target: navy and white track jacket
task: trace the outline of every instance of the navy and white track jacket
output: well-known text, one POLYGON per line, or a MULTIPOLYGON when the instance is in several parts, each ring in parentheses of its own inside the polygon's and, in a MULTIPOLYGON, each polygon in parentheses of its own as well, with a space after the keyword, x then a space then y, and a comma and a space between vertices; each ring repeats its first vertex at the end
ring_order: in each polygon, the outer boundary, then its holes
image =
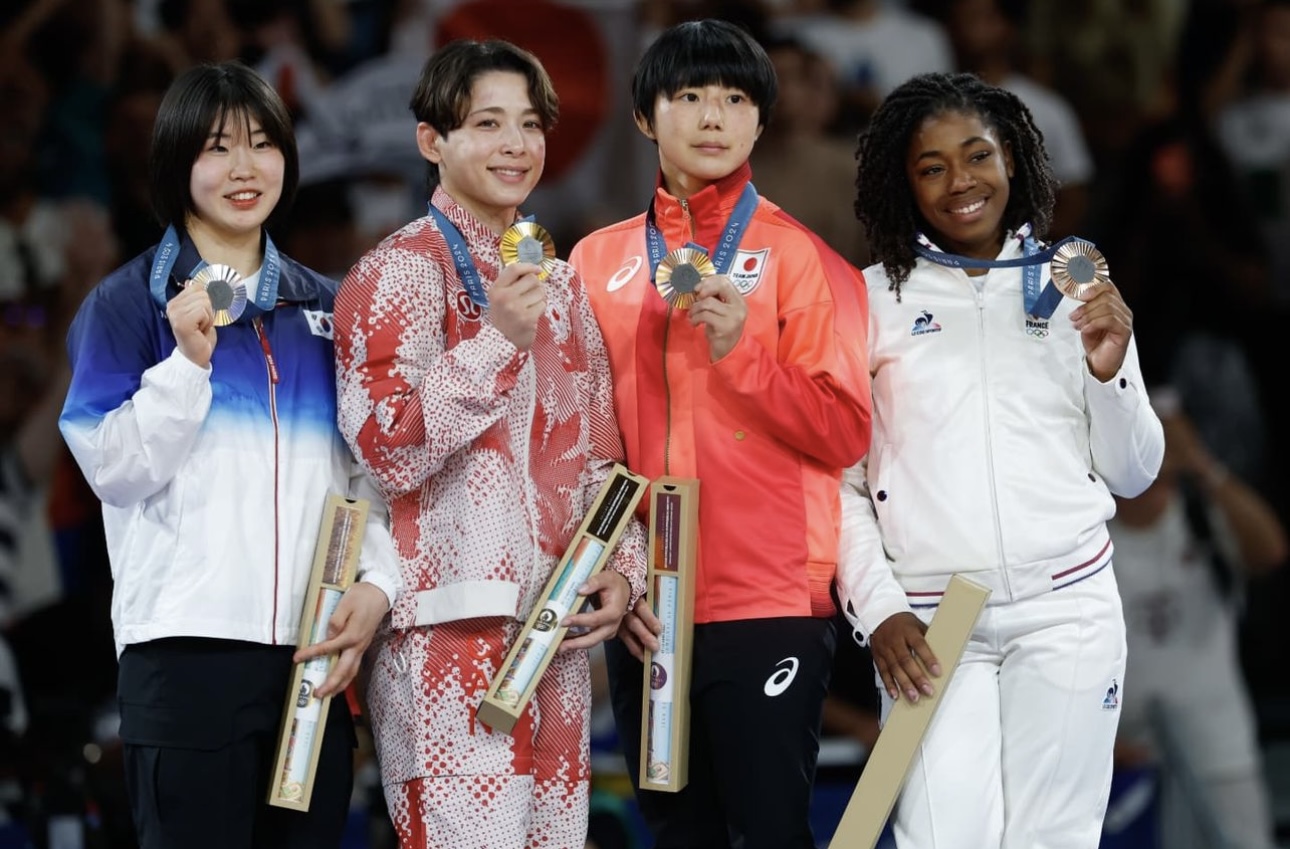
MULTIPOLYGON (((155 246, 107 276, 84 301, 67 337, 74 374, 59 426, 92 489, 101 498, 114 583, 112 614, 118 653, 127 645, 171 636, 197 636, 277 644, 295 644, 325 498, 332 492, 368 498, 372 503, 359 564, 360 579, 380 587, 393 604, 400 587, 400 574, 381 499, 359 469, 337 427, 331 315, 336 283, 283 256, 276 308, 263 313, 250 304, 241 319, 220 329, 209 370, 199 367, 180 353, 163 309, 148 289, 155 246)), ((193 268, 199 257, 185 237, 175 269, 193 268)), ((166 295, 178 294, 178 281, 172 274, 166 295)))

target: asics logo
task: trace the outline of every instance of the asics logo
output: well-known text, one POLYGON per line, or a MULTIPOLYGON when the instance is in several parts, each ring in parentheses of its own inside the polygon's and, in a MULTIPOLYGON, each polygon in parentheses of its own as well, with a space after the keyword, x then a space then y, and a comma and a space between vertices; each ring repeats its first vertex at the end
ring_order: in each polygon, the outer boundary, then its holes
POLYGON ((639 255, 633 257, 609 279, 606 285, 607 292, 613 292, 625 286, 634 276, 640 268, 643 262, 643 258, 639 255))
POLYGON ((776 664, 777 670, 766 680, 764 687, 764 693, 770 697, 777 697, 786 691, 794 680, 799 667, 799 660, 795 657, 787 657, 776 664))

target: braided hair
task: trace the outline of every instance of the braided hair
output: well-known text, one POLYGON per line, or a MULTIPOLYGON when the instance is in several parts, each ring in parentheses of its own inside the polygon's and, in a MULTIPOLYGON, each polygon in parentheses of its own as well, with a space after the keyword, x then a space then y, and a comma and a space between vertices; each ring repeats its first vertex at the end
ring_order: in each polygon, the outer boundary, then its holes
POLYGON ((858 162, 856 216, 864 224, 874 256, 880 260, 899 301, 901 284, 907 279, 918 258, 914 248, 916 233, 926 226, 919 213, 905 168, 910 140, 927 118, 947 113, 974 115, 997 133, 1001 144, 1011 149, 1014 168, 1008 201, 1000 224, 1013 231, 1029 221, 1036 239, 1043 236, 1051 222, 1057 183, 1049 164, 1042 136, 1026 106, 1010 91, 984 83, 978 76, 966 73, 932 73, 915 76, 895 89, 886 97, 859 138, 856 156, 858 162))

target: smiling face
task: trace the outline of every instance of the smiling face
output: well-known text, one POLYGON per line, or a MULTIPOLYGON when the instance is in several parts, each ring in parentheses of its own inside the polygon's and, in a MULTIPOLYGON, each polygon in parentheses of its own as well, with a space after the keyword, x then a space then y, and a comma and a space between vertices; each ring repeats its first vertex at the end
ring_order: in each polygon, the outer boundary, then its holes
POLYGON ((271 140, 254 117, 231 113, 214 123, 205 145, 193 163, 190 179, 192 210, 187 216, 184 226, 197 243, 212 241, 227 244, 240 244, 253 239, 258 243, 262 226, 277 204, 282 194, 285 163, 283 152, 271 140))
POLYGON ((422 155, 437 165, 440 185, 460 204, 496 232, 501 233, 514 221, 517 208, 524 202, 539 180, 545 161, 545 132, 542 119, 531 100, 526 79, 519 72, 491 71, 477 77, 471 87, 469 104, 462 125, 443 135, 426 122, 418 124, 417 137, 422 155))
POLYGON ((948 112, 927 117, 911 137, 906 160, 906 170, 919 213, 930 230, 928 234, 942 249, 974 258, 994 259, 1001 249, 1005 233, 1001 222, 1009 200, 1010 180, 1014 171, 1011 149, 1001 142, 995 128, 985 125, 977 115, 948 112))
POLYGON ((669 96, 660 93, 655 103, 652 126, 642 115, 635 118, 641 131, 657 142, 665 189, 683 200, 708 185, 728 176, 746 162, 761 131, 759 107, 741 90, 716 84, 684 87, 669 96))

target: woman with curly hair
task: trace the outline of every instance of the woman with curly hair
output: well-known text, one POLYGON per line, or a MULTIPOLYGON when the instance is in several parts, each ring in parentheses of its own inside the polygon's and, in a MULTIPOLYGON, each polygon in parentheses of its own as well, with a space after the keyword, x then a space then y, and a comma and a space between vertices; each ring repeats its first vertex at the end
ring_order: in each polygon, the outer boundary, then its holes
POLYGON ((1125 630, 1106 527, 1116 495, 1135 496, 1155 479, 1163 454, 1162 428, 1147 400, 1132 334, 1132 313, 1109 278, 1088 287, 1083 301, 1063 296, 1052 281, 1053 248, 1039 241, 1051 219, 1055 186, 1040 134, 1019 98, 967 74, 932 74, 914 77, 888 95, 860 140, 857 208, 879 262, 865 271, 870 302, 869 360, 873 386, 874 436, 866 461, 850 470, 843 486, 844 518, 838 585, 845 612, 870 645, 882 687, 884 713, 901 697, 916 702, 942 670, 923 635, 952 574, 963 574, 992 592, 922 745, 895 811, 894 830, 899 847, 1096 848, 1108 795, 1125 662, 1125 630))

